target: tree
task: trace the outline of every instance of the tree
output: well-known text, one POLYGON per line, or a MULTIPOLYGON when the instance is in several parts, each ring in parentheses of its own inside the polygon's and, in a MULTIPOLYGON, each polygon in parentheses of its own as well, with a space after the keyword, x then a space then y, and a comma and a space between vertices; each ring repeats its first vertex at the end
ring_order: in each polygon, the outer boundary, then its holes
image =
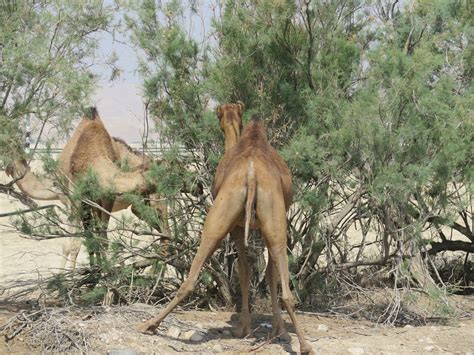
MULTIPOLYGON (((336 272, 364 267, 388 268, 398 284, 402 278, 428 289, 436 286, 427 272, 425 255, 445 250, 472 250, 472 43, 472 19, 467 1, 437 2, 416 1, 401 5, 398 1, 228 1, 221 7, 216 3, 217 14, 213 19, 213 35, 200 43, 183 29, 197 10, 174 1, 163 4, 149 0, 134 9, 141 25, 134 27, 133 40, 144 52, 142 68, 146 98, 153 117, 171 145, 183 146, 193 151, 190 163, 200 167, 199 172, 206 182, 213 176, 213 168, 222 148, 220 135, 207 103, 242 100, 252 113, 259 113, 266 122, 271 140, 287 158, 295 179, 295 202, 290 215, 290 260, 294 285, 302 300, 311 301, 322 275, 328 280, 336 272), (444 227, 453 228, 467 237, 469 241, 450 241, 443 232, 444 227), (378 246, 376 258, 367 258, 367 244, 378 246), (348 237, 348 229, 358 230, 355 240, 348 237)), ((228 265, 223 271, 231 273, 230 261, 217 254, 220 264, 228 265)))
MULTIPOLYGON (((95 1, 85 4, 76 2, 58 1, 39 2, 29 1, 5 1, 0 4, 0 124, 2 128, 0 135, 0 165, 7 165, 13 157, 19 157, 23 152, 26 132, 22 129, 29 120, 33 130, 37 132, 36 143, 42 138, 45 126, 53 127, 63 137, 71 128, 71 121, 81 115, 83 106, 87 104, 97 79, 92 70, 98 42, 95 34, 108 28, 112 18, 111 8, 103 5, 101 1, 95 1)), ((8 190, 6 186, 2 186, 2 192, 8 190)))

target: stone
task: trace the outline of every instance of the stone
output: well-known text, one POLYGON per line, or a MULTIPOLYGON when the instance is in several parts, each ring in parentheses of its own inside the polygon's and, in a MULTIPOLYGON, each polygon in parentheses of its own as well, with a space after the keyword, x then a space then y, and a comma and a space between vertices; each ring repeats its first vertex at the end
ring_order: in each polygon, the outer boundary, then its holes
POLYGON ((124 348, 122 349, 113 349, 108 351, 107 354, 108 355, 138 355, 141 353, 131 348, 124 348))
POLYGON ((194 342, 199 342, 203 340, 204 338, 204 337, 201 333, 197 331, 192 330, 184 333, 182 337, 184 339, 190 340, 194 342))
POLYGON ((327 325, 323 324, 319 324, 317 330, 321 332, 327 332, 329 329, 327 325))
POLYGON ((194 342, 199 342, 203 340, 204 340, 204 336, 199 332, 196 331, 194 332, 193 333, 189 339, 190 340, 194 342))
POLYGON ((224 348, 219 344, 215 345, 211 348, 216 352, 223 352, 224 350, 224 348))
POLYGON ((232 336, 232 332, 229 330, 223 330, 222 333, 223 335, 228 336, 232 336))
POLYGON ((178 338, 181 333, 181 331, 178 327, 174 326, 171 326, 168 330, 166 334, 167 336, 171 337, 178 338))
POLYGON ((413 328, 413 326, 408 324, 404 326, 405 329, 409 329, 413 328))
POLYGON ((351 354, 364 354, 365 352, 366 351, 362 348, 358 347, 351 347, 353 348, 348 348, 347 351, 351 354))

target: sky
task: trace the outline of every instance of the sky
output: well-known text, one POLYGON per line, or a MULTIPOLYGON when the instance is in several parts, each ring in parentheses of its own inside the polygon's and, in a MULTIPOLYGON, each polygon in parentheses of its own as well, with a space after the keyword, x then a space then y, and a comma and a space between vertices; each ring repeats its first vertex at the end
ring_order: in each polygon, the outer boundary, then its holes
MULTIPOLYGON (((128 42, 126 34, 116 34, 116 42, 110 33, 100 33, 99 38, 99 61, 104 61, 115 51, 118 58, 117 66, 122 70, 122 75, 111 83, 106 77, 110 76, 110 69, 103 65, 97 65, 97 72, 101 78, 98 88, 93 96, 91 104, 96 106, 103 121, 112 136, 120 137, 130 143, 141 142, 144 129, 144 109, 141 86, 142 80, 137 72, 138 62, 137 53, 128 42)), ((196 2, 198 15, 187 12, 184 19, 188 33, 199 42, 208 39, 211 19, 214 14, 211 8, 213 1, 205 0, 196 2)), ((155 138, 158 136, 155 132, 150 138, 155 138)))
POLYGON ((99 61, 103 60, 110 57, 114 51, 118 57, 117 66, 123 71, 119 78, 111 82, 107 78, 110 74, 110 68, 104 65, 97 65, 96 70, 101 78, 97 89, 92 98, 92 105, 96 106, 100 115, 111 135, 124 139, 130 143, 136 142, 142 140, 144 116, 144 108, 141 89, 141 80, 137 72, 137 57, 135 51, 131 46, 126 44, 126 40, 123 35, 119 35, 118 41, 114 41, 111 34, 102 32, 99 36, 99 61))

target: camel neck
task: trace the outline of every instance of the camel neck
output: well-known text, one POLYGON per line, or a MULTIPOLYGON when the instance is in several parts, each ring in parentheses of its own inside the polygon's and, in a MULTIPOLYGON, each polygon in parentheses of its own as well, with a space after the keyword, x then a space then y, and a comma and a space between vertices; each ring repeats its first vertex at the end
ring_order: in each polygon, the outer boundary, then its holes
POLYGON ((240 137, 240 130, 237 129, 236 130, 234 126, 230 126, 224 130, 225 140, 225 151, 226 153, 230 151, 237 143, 240 137))

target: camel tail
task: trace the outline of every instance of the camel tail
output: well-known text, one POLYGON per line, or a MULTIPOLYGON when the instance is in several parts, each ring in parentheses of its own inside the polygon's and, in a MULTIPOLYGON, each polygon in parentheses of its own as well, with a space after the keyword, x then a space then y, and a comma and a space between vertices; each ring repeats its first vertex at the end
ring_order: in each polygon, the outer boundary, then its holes
POLYGON ((248 239, 250 228, 250 224, 253 218, 253 213, 256 196, 256 189, 257 185, 255 175, 254 163, 252 159, 249 163, 249 169, 247 175, 247 195, 245 209, 245 223, 244 242, 246 249, 248 246, 248 239))

